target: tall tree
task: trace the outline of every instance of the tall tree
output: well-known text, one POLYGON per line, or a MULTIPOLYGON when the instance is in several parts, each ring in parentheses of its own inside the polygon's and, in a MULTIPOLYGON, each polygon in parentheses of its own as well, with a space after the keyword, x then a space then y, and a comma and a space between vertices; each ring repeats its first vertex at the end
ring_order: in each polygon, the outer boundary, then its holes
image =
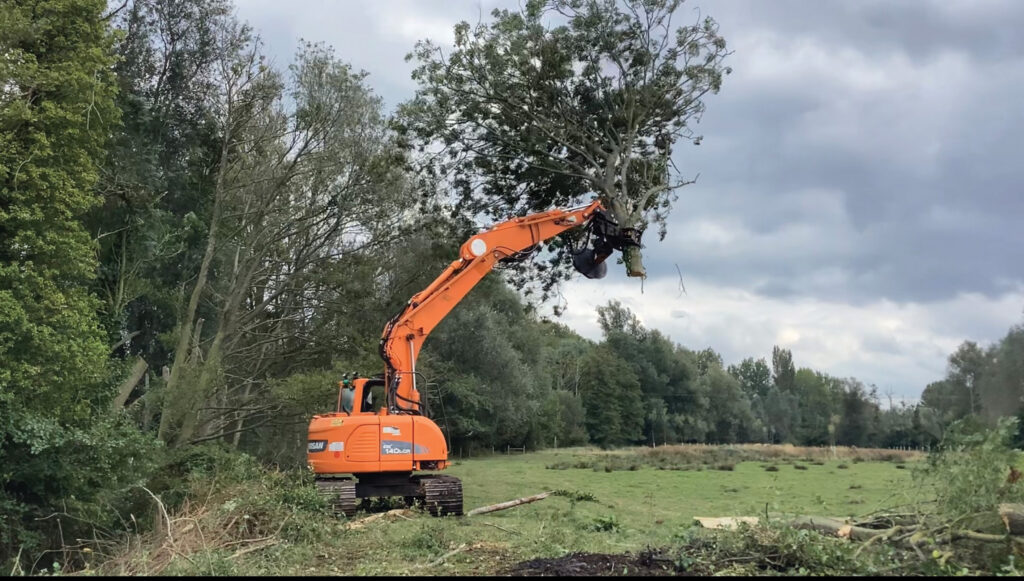
POLYGON ((746 358, 738 365, 730 365, 728 369, 729 373, 738 379, 744 391, 752 400, 765 397, 772 385, 772 372, 763 358, 755 360, 751 358, 746 358))
POLYGON ((980 406, 978 390, 985 367, 987 363, 984 351, 974 341, 964 341, 948 359, 949 369, 948 380, 962 386, 968 394, 968 406, 971 414, 980 414, 980 406))
POLYGON ((640 383, 630 365, 607 347, 601 346, 591 351, 585 359, 583 378, 583 401, 586 412, 586 425, 592 442, 603 447, 630 444, 642 439, 645 413, 641 396, 640 383))
MULTIPOLYGON (((205 218, 209 215, 216 172, 209 171, 219 153, 215 108, 217 59, 224 46, 218 41, 219 31, 231 23, 231 6, 228 0, 129 0, 111 21, 119 34, 115 68, 118 84, 117 104, 123 112, 124 125, 112 134, 110 160, 102 169, 97 189, 104 200, 86 219, 87 228, 98 236, 100 265, 94 287, 102 301, 101 318, 112 344, 120 343, 114 357, 134 360, 152 369, 159 378, 163 367, 169 366, 174 347, 161 339, 175 330, 183 282, 196 276, 204 252, 205 218)), ((213 318, 211 311, 200 307, 201 317, 213 318)))
POLYGON ((13 0, 0 5, 0 187, 0 467, 0 559, 22 542, 39 541, 22 535, 25 515, 54 506, 64 498, 73 503, 86 501, 133 471, 127 467, 111 468, 123 459, 122 441, 111 438, 118 425, 106 418, 112 393, 106 363, 108 348, 96 317, 97 302, 87 288, 96 266, 94 245, 78 220, 97 200, 92 191, 108 134, 120 118, 113 102, 111 38, 102 19, 104 0, 13 0))
MULTIPOLYGON (((403 107, 402 129, 425 152, 436 144, 444 150, 430 158, 442 175, 449 176, 465 210, 501 218, 577 203, 589 192, 596 192, 619 225, 638 242, 625 248, 625 262, 629 276, 646 276, 638 239, 651 222, 664 238, 665 221, 678 189, 691 181, 675 168, 672 149, 679 141, 701 142, 693 128, 705 110, 704 97, 719 90, 725 73, 726 44, 714 20, 708 16, 693 24, 674 27, 673 19, 683 0, 529 0, 522 11, 494 10, 492 22, 472 27, 464 21, 455 27, 455 50, 447 56, 430 40, 419 42, 410 57, 419 63, 412 76, 421 85, 414 100, 403 107)), ((564 274, 565 260, 549 273, 564 274)))
POLYGON ((794 365, 791 351, 774 345, 772 356, 772 368, 773 374, 772 378, 775 386, 781 390, 787 392, 792 392, 795 386, 796 369, 794 365))
POLYGON ((984 415, 991 420, 1004 416, 1020 414, 1024 407, 1024 325, 1013 326, 1002 339, 987 350, 983 371, 975 375, 973 391, 977 392, 977 404, 984 415))
MULTIPOLYGON (((300 51, 289 81, 263 63, 256 44, 242 26, 223 30, 219 105, 222 141, 203 258, 180 321, 173 364, 166 387, 159 434, 173 446, 225 436, 244 428, 239 409, 249 408, 269 377, 294 371, 309 355, 309 345, 302 339, 322 311, 323 272, 339 267, 343 258, 379 244, 382 237, 396 235, 410 191, 402 175, 403 156, 387 136, 379 100, 363 84, 364 73, 355 73, 323 47, 308 44, 300 51), (207 322, 197 316, 202 299, 217 306, 214 320, 207 322)), ((261 421, 269 421, 275 410, 259 405, 261 421)))

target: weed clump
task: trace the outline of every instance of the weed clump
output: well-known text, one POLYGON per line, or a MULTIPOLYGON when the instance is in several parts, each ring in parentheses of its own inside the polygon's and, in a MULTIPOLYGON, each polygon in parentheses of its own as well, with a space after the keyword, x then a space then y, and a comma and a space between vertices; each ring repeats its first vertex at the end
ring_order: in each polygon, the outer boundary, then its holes
POLYGON ((609 515, 596 517, 591 525, 591 530, 598 532, 618 532, 621 528, 621 524, 613 513, 609 515))
POLYGON ((597 499, 593 493, 576 490, 571 490, 560 489, 554 491, 553 495, 567 498, 572 502, 597 502, 597 499))

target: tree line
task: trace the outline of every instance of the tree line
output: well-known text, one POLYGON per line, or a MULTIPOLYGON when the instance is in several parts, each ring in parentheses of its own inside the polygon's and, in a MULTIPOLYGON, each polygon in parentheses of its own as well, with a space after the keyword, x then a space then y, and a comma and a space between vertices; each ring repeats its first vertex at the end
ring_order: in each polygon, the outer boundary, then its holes
MULTIPOLYGON (((332 409, 341 373, 372 375, 382 370, 377 347, 383 324, 452 260, 461 243, 476 229, 472 209, 449 203, 449 182, 424 170, 401 115, 389 115, 367 79, 323 45, 304 42, 287 69, 270 64, 256 33, 235 18, 230 0, 13 0, 0 5, 0 401, 0 560, 37 553, 81 533, 127 521, 134 497, 191 448, 212 444, 247 452, 273 465, 302 466, 308 417, 332 409)), ((727 366, 713 349, 695 351, 676 344, 615 301, 597 309, 603 337, 595 342, 538 315, 529 295, 512 284, 526 271, 513 269, 490 276, 436 329, 419 362, 430 410, 455 450, 470 453, 505 446, 631 445, 688 442, 785 442, 813 445, 921 445, 940 437, 944 425, 969 414, 984 422, 1020 408, 1023 332, 1019 327, 988 351, 968 343, 951 358, 950 377, 927 387, 921 405, 883 408, 874 388, 795 365, 789 350, 727 366)), ((715 44, 714 67, 725 47, 710 26, 702 34, 715 44)), ((537 260, 533 273, 562 269, 537 260)), ((652 173, 644 184, 659 188, 652 173)), ((700 82, 717 86, 715 75, 700 82)))

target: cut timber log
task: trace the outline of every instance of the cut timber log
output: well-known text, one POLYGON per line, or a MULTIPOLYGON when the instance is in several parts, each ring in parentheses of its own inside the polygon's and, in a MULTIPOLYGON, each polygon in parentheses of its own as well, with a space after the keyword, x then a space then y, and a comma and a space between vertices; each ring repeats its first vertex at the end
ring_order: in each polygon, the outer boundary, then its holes
POLYGON ((746 523, 752 525, 759 523, 759 517, 694 517, 694 519, 701 527, 711 529, 720 529, 733 530, 737 528, 740 523, 746 523))
POLYGON ((1010 535, 1024 535, 1024 504, 1007 503, 998 505, 998 512, 1007 530, 1010 535))
POLYGON ((802 516, 792 519, 789 524, 794 528, 810 530, 814 530, 820 533, 858 541, 866 541, 887 531, 854 526, 841 520, 827 517, 811 516, 802 516))
MULTIPOLYGON (((864 541, 886 532, 886 530, 873 529, 851 525, 843 520, 837 518, 817 516, 799 516, 784 522, 789 526, 794 528, 812 530, 827 535, 859 541, 864 541)), ((731 530, 737 528, 740 523, 757 524, 761 520, 757 517, 742 516, 738 517, 695 517, 695 521, 705 528, 731 530)))
POLYGON ((373 514, 364 518, 346 523, 344 527, 347 530, 358 529, 363 527, 370 523, 375 521, 392 517, 397 517, 409 519, 409 517, 412 513, 412 511, 405 509, 394 509, 386 512, 373 514))
POLYGON ((503 510, 524 504, 535 502, 544 499, 551 495, 555 491, 548 491, 535 495, 521 498, 501 503, 477 508, 468 512, 467 516, 482 514, 503 510))

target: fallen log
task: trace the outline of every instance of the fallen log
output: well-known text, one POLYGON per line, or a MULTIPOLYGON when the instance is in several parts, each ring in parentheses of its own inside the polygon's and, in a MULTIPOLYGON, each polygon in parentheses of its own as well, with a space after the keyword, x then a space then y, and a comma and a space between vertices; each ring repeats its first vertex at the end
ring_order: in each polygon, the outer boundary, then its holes
POLYGON ((759 517, 694 517, 695 522, 704 528, 713 529, 720 529, 733 530, 737 528, 740 523, 744 523, 753 525, 759 522, 759 517))
MULTIPOLYGON (((878 542, 888 542, 905 545, 917 550, 917 545, 927 537, 931 537, 936 544, 944 545, 963 540, 992 543, 1002 543, 1011 542, 1016 546, 1024 547, 1024 535, 1018 535, 1009 531, 1016 530, 1018 525, 1024 522, 1024 505, 1000 505, 1000 515, 1008 515, 1004 520, 1008 530, 1008 534, 992 534, 969 530, 952 530, 946 525, 923 531, 920 524, 895 526, 881 529, 862 527, 840 518, 804 515, 788 519, 778 519, 774 521, 796 529, 812 530, 824 535, 847 539, 868 545, 878 542)), ((736 529, 740 523, 756 524, 760 521, 759 517, 695 517, 695 521, 702 527, 714 529, 736 529)))
POLYGON ((503 510, 524 504, 535 502, 544 499, 554 493, 554 491, 549 491, 538 494, 487 506, 477 508, 466 513, 466 516, 470 516, 503 510))
POLYGON ((793 519, 789 522, 790 526, 797 529, 814 530, 821 533, 857 541, 865 541, 889 531, 886 529, 880 530, 851 525, 844 521, 828 517, 812 516, 801 516, 793 519))
POLYGON ((466 549, 468 545, 464 543, 455 549, 448 552, 441 556, 437 559, 431 562, 426 564, 418 565, 417 568, 432 567, 440 564, 448 558, 466 549))
POLYGON ((345 530, 349 530, 361 528, 374 521, 386 518, 387 517, 395 517, 408 518, 408 516, 412 514, 412 511, 405 509, 394 509, 386 512, 373 514, 358 520, 352 521, 344 525, 345 530))

